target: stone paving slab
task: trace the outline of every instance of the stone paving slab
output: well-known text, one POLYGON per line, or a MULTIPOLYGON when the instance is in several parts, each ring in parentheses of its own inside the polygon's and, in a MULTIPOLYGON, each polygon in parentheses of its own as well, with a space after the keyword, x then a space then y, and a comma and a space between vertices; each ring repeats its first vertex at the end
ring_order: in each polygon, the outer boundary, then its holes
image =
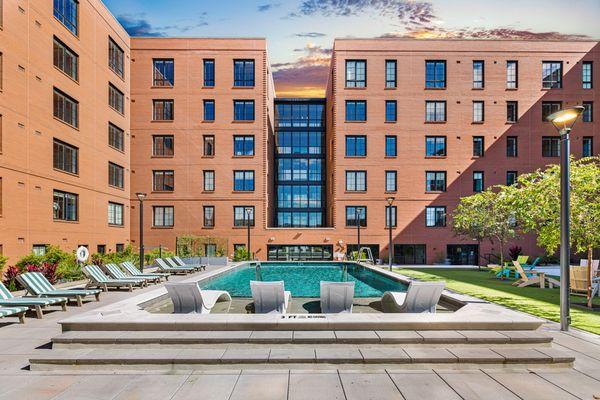
MULTIPOLYGON (((502 400, 519 400, 519 398, 503 386, 481 371, 470 371, 442 370, 436 369, 437 374, 460 396, 466 400, 479 400, 483 399, 502 400)), ((524 373, 521 379, 527 379, 524 373)))
POLYGON ((501 363, 505 362, 505 358, 499 354, 487 348, 450 348, 447 350, 457 357, 459 363, 501 363))
POLYGON ((346 399, 338 373, 303 373, 301 374, 290 374, 289 381, 289 400, 342 400, 346 399))
POLYGON ((344 389, 347 400, 404 400, 404 398, 400 393, 395 385, 386 373, 374 373, 370 374, 360 373, 344 373, 340 372, 339 376, 344 389))
POLYGON ((429 330, 425 331, 421 330, 416 332, 421 336, 422 336, 425 342, 434 343, 463 343, 467 340, 465 336, 456 331, 450 330, 429 330))
POLYGON ((333 363, 354 363, 363 362, 363 357, 360 351, 356 348, 316 348, 316 358, 318 362, 333 363))
POLYGON ((336 340, 335 332, 331 331, 294 331, 293 338, 293 342, 300 343, 312 343, 316 342, 323 343, 334 343, 336 340))
POLYGON ((380 338, 375 331, 367 331, 335 331, 336 341, 339 343, 376 343, 380 342, 380 338))
POLYGON ((525 399, 548 400, 573 400, 577 398, 566 391, 542 378, 532 373, 526 374, 520 371, 516 372, 492 370, 485 370, 486 374, 515 394, 521 398, 525 399))
POLYGON ((384 349, 378 348, 361 348, 360 351, 363 357, 365 363, 410 363, 411 360, 407 353, 401 348, 384 349))
POLYGON ((316 361, 315 349, 310 348, 287 348, 281 349, 273 348, 270 352, 269 358, 269 362, 278 363, 292 362, 307 363, 311 363, 316 361))
POLYGON ((272 343, 291 342, 293 335, 293 331, 253 331, 250 336, 249 341, 257 343, 272 343))
POLYGON ((408 400, 439 399, 450 400, 460 400, 460 398, 453 389, 444 382, 439 376, 432 372, 427 372, 423 373, 417 372, 412 373, 394 373, 389 375, 394 382, 404 398, 408 400))
POLYGON ((376 331, 376 334, 379 336, 382 343, 416 343, 423 342, 423 337, 415 331, 376 331))
POLYGON ((423 363, 453 363, 457 362, 457 357, 451 353, 447 350, 442 348, 405 348, 405 350, 408 355, 413 361, 417 359, 423 363))
POLYGON ((534 349, 524 349, 502 348, 492 348, 492 350, 505 358, 505 362, 510 363, 523 363, 550 362, 553 358, 534 349))
POLYGON ((270 349, 258 348, 228 348, 225 352, 221 358, 221 362, 226 363, 266 363, 269 357, 270 349))

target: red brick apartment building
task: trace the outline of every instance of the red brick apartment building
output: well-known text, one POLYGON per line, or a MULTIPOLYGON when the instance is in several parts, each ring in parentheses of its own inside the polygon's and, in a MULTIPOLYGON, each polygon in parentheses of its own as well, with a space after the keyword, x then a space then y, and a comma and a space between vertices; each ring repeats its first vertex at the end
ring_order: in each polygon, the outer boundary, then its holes
MULTIPOLYGON (((587 111, 572 133, 572 151, 576 157, 599 154, 597 79, 600 74, 599 42, 450 40, 338 39, 334 44, 325 99, 276 99, 265 39, 169 38, 130 38, 98 0, 57 0, 64 7, 55 11, 51 2, 4 0, 0 47, 2 70, 0 105, 2 123, 0 243, 5 254, 13 258, 50 243, 70 249, 86 243, 92 251, 115 251, 130 241, 137 248, 139 235, 137 192, 146 193, 144 223, 145 246, 174 248, 177 238, 188 234, 226 239, 226 255, 246 244, 248 223, 251 231, 251 249, 258 259, 331 259, 334 252, 355 249, 360 226, 360 243, 371 247, 375 256, 388 257, 388 222, 392 224, 395 262, 412 264, 441 262, 474 263, 477 255, 495 251, 487 242, 479 250, 474 242, 453 236, 450 215, 460 198, 492 185, 512 182, 517 175, 558 161, 558 135, 542 117, 561 108, 583 103, 587 111), (79 67, 75 78, 69 73, 75 53, 79 67), (393 197, 390 222, 386 217, 387 197, 393 197), (78 120, 64 121, 74 107, 78 120), (73 152, 77 153, 77 166, 73 169, 73 152)), ((527 252, 540 253, 531 237, 518 241, 527 252)))

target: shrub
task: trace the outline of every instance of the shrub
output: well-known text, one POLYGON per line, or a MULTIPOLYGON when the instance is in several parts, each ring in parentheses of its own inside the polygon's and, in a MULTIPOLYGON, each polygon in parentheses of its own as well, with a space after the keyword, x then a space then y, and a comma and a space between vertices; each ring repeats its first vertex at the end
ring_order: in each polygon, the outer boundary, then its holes
POLYGON ((6 287, 11 291, 15 291, 22 288, 18 281, 17 281, 16 277, 22 272, 19 267, 15 266, 9 266, 4 273, 4 277, 3 282, 6 287))
POLYGON ((15 265, 19 268, 23 270, 29 265, 41 266, 41 265, 44 261, 44 256, 42 255, 37 255, 32 253, 30 254, 25 256, 18 261, 15 265))
POLYGON ((83 272, 80 266, 77 262, 73 262, 66 260, 58 263, 56 270, 56 275, 57 279, 65 280, 66 281, 79 280, 84 278, 83 272))
POLYGON ((51 284, 56 282, 56 274, 57 264, 52 264, 45 262, 40 266, 32 264, 25 267, 25 272, 41 272, 51 284))
POLYGON ((149 252, 144 254, 145 264, 149 265, 153 264, 155 259, 160 257, 165 258, 171 257, 175 256, 175 253, 163 247, 162 250, 158 248, 154 248, 149 252))
POLYGON ((244 261, 249 259, 249 255, 245 247, 240 247, 235 250, 233 258, 233 261, 244 261))
POLYGON ((512 261, 513 260, 517 260, 517 259, 522 253, 522 247, 516 245, 509 248, 509 255, 512 261))
POLYGON ((0 254, 0 272, 3 271, 4 268, 8 260, 8 257, 5 256, 0 254))

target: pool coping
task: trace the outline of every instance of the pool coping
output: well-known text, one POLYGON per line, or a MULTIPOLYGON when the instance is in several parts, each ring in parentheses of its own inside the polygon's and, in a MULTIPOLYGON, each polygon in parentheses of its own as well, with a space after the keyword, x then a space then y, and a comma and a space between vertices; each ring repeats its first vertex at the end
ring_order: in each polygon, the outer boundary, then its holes
MULTIPOLYGON (((322 314, 165 314, 151 313, 142 309, 145 304, 168 294, 163 286, 154 290, 59 321, 63 331, 80 330, 125 331, 254 330, 498 330, 531 330, 539 328, 544 322, 542 319, 473 297, 444 290, 441 300, 461 307, 456 311, 449 313, 425 314, 398 313, 322 314)), ((196 275, 180 282, 199 281, 212 278, 238 267, 244 263, 234 263, 204 274, 199 279, 196 275)), ((403 275, 363 263, 357 263, 364 267, 407 285, 412 279, 403 275)))

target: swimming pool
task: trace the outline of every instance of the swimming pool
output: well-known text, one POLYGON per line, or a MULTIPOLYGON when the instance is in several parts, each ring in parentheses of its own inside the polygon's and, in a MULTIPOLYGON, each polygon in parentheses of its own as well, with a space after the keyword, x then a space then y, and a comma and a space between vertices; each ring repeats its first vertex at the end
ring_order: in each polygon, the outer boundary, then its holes
POLYGON ((293 297, 320 297, 320 281, 355 281, 355 297, 381 297, 384 291, 406 291, 406 286, 401 283, 369 269, 354 263, 316 262, 305 263, 299 262, 261 262, 258 274, 254 263, 249 263, 211 279, 200 282, 201 289, 211 290, 224 290, 229 292, 232 297, 251 297, 250 280, 275 281, 284 281, 286 290, 291 291, 293 297))

